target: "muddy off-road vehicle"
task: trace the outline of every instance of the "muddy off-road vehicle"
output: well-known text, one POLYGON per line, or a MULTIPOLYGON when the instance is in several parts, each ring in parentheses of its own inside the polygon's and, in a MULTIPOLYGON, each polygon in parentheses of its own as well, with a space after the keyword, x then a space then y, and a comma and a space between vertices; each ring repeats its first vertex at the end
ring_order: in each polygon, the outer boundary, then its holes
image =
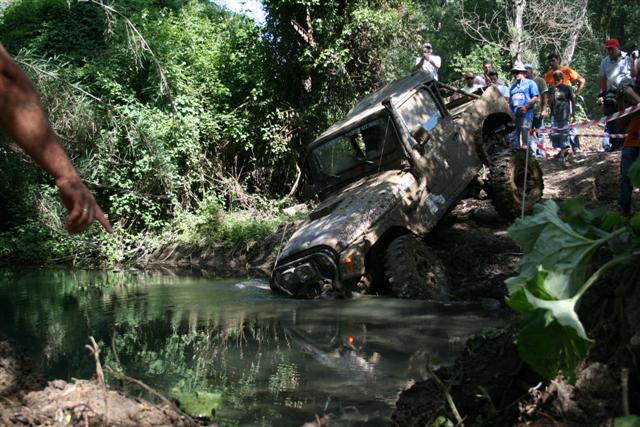
POLYGON ((528 210, 541 198, 543 187, 542 172, 537 162, 523 151, 511 150, 506 137, 514 128, 514 118, 506 101, 494 85, 468 95, 435 80, 427 72, 416 72, 387 86, 363 99, 343 119, 332 126, 309 145, 304 166, 308 181, 305 194, 320 198, 320 203, 291 237, 279 256, 271 278, 272 291, 302 298, 314 298, 325 294, 358 292, 389 293, 404 297, 445 300, 448 294, 446 272, 437 257, 422 239, 465 195, 482 170, 489 170, 486 189, 497 211, 509 220, 519 216, 523 207, 528 210))

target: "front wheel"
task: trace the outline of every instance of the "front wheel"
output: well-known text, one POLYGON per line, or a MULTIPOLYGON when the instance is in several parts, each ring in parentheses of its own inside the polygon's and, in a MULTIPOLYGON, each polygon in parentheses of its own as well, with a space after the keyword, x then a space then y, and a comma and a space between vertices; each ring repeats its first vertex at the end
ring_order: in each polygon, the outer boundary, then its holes
POLYGON ((521 216, 523 205, 523 193, 524 195, 524 213, 530 213, 534 205, 541 200, 544 188, 543 175, 541 168, 535 157, 531 155, 526 160, 526 150, 520 150, 516 151, 506 150, 492 157, 490 168, 489 184, 488 188, 491 199, 498 213, 506 219, 513 220, 521 216), (525 184, 525 169, 527 177, 525 184))
POLYGON ((408 234, 400 236, 391 242, 384 257, 385 273, 390 284, 392 292, 399 297, 404 298, 439 300, 448 300, 448 282, 443 264, 433 252, 418 236, 408 234))

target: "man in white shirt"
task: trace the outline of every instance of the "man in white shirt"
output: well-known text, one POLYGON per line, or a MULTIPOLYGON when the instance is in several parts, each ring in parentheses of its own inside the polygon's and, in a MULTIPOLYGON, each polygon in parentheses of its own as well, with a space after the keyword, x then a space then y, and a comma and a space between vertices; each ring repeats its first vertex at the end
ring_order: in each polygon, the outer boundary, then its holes
MULTIPOLYGON (((607 51, 607 55, 602 59, 599 70, 600 82, 600 93, 598 99, 598 104, 603 105, 603 111, 606 116, 614 113, 625 106, 625 102, 640 103, 640 97, 632 90, 633 82, 631 70, 632 66, 632 58, 625 52, 621 51, 619 41, 614 38, 605 41, 605 47, 607 51)), ((607 123, 606 127, 606 132, 610 134, 622 134, 626 133, 626 128, 618 119, 607 123)), ((619 150, 622 146, 623 138, 610 138, 610 151, 614 151, 619 150)))
POLYGON ((433 54, 433 50, 432 46, 428 41, 422 45, 422 54, 416 58, 416 69, 430 72, 433 76, 435 80, 438 80, 438 71, 441 66, 441 57, 437 55, 433 54))

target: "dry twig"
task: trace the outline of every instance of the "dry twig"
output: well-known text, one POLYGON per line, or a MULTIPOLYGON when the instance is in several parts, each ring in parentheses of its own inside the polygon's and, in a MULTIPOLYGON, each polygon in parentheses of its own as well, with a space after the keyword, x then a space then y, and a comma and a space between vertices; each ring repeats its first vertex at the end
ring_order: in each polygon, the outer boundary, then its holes
POLYGON ((187 420, 188 425, 197 426, 197 424, 190 416, 179 409, 176 405, 163 395, 154 389, 143 382, 139 380, 117 372, 112 369, 111 367, 107 366, 106 368, 109 373, 119 379, 124 380, 137 385, 146 391, 159 399, 166 405, 172 409, 175 412, 187 420))

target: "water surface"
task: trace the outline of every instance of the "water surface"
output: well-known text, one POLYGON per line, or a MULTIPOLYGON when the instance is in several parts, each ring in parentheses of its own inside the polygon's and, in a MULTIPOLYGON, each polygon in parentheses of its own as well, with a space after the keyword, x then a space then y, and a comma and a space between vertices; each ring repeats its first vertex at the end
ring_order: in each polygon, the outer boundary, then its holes
POLYGON ((43 270, 30 272, 0 271, 0 330, 30 354, 47 379, 90 378, 95 368, 84 346, 91 335, 100 343, 106 364, 116 367, 119 363, 126 374, 142 380, 163 393, 186 402, 207 416, 214 410, 213 420, 224 426, 298 426, 326 413, 334 414, 331 426, 388 425, 398 393, 410 383, 425 377, 427 363, 451 363, 463 349, 466 338, 482 330, 502 323, 500 319, 476 308, 378 297, 367 297, 343 301, 301 301, 272 296, 265 281, 240 279, 213 279, 194 275, 140 272, 100 272, 43 270))

